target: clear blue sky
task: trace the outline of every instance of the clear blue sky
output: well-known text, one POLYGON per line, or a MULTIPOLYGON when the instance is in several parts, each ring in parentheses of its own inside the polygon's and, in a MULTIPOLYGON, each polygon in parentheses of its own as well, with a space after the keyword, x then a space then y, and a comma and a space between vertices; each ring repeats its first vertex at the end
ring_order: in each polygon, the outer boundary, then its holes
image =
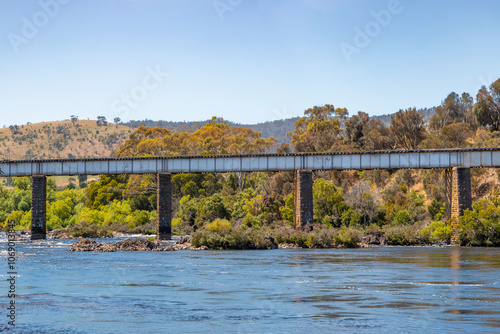
POLYGON ((254 123, 302 115, 304 110, 315 105, 332 104, 337 107, 346 107, 351 115, 361 110, 373 115, 392 113, 407 107, 431 107, 439 104, 452 91, 459 93, 466 91, 475 96, 479 87, 500 78, 500 0, 463 1, 397 0, 97 0, 0 0, 0 126, 66 119, 73 114, 85 119, 105 115, 108 119, 203 120, 215 115, 241 123, 254 123), (379 24, 373 16, 373 12, 389 14, 379 16, 379 24), (360 38, 359 31, 368 35, 360 38))

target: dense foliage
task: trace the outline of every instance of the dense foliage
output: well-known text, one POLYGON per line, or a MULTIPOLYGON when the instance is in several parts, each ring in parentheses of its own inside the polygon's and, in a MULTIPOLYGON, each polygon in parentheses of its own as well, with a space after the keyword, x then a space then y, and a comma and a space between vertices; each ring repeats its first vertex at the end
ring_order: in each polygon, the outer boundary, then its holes
MULTIPOLYGON (((355 246, 366 232, 384 233, 389 244, 404 245, 455 241, 463 245, 500 246, 500 198, 498 176, 487 170, 473 170, 473 194, 478 199, 471 210, 457 221, 445 221, 446 190, 442 170, 421 170, 377 171, 319 171, 314 173, 314 228, 293 230, 293 172, 176 174, 172 178, 174 212, 172 222, 174 233, 191 234, 193 245, 205 245, 215 248, 271 248, 276 243, 291 243, 305 247, 325 247, 331 245, 355 246)), ((291 143, 277 147, 275 138, 263 138, 259 132, 230 124, 216 116, 192 132, 140 126, 116 152, 117 157, 210 154, 242 154, 272 152, 323 152, 374 149, 401 149, 463 147, 498 147, 500 143, 498 124, 500 117, 500 79, 489 87, 479 90, 476 101, 468 94, 449 94, 427 123, 423 115, 413 107, 393 114, 389 127, 361 112, 349 117, 347 109, 327 105, 306 110, 303 117, 296 121, 294 130, 289 134, 291 143)), ((54 179, 49 178, 47 190, 47 225, 49 230, 60 228, 69 229, 74 236, 107 235, 109 231, 154 233, 156 217, 156 175, 102 175, 98 181, 89 182, 84 178, 79 178, 78 186, 71 182, 65 189, 57 188, 54 179)), ((15 221, 18 229, 27 229, 30 224, 31 195, 29 178, 15 178, 0 188, 0 220, 5 227, 7 221, 15 221)))

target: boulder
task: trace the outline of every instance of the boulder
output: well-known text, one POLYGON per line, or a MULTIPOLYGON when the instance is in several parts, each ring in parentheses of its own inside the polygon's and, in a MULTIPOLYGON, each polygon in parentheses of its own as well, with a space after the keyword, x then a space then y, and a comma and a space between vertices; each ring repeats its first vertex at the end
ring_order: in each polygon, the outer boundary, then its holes
POLYGON ((89 239, 83 239, 73 243, 70 249, 70 251, 95 251, 96 247, 100 245, 99 243, 93 240, 89 239))
POLYGON ((58 239, 72 239, 72 237, 68 230, 62 229, 54 229, 53 231, 49 232, 48 236, 49 238, 58 239))
POLYGON ((69 251, 85 251, 104 252, 127 251, 165 251, 188 250, 207 250, 207 246, 195 247, 190 243, 188 238, 184 238, 180 243, 178 242, 172 246, 168 245, 164 247, 160 247, 154 242, 149 241, 151 240, 140 238, 134 238, 116 242, 105 242, 99 243, 90 239, 84 239, 73 243, 69 251))
POLYGON ((94 250, 97 252, 116 252, 118 249, 117 243, 100 243, 98 247, 94 250))
POLYGON ((278 245, 278 248, 281 249, 295 249, 302 248, 297 245, 298 244, 289 243, 282 243, 278 245))
POLYGON ((387 244, 387 240, 384 232, 371 232, 366 234, 363 238, 363 243, 365 243, 369 245, 385 245, 387 244))
POLYGON ((147 239, 139 238, 135 238, 131 239, 127 239, 123 241, 116 243, 117 248, 118 250, 127 251, 151 251, 157 248, 156 244, 147 239))
POLYGON ((178 244, 183 244, 190 243, 190 239, 191 241, 190 237, 180 237, 180 239, 175 243, 178 244))
POLYGON ((278 249, 279 247, 279 246, 275 241, 273 237, 265 237, 265 239, 270 241, 270 243, 267 249, 278 249))

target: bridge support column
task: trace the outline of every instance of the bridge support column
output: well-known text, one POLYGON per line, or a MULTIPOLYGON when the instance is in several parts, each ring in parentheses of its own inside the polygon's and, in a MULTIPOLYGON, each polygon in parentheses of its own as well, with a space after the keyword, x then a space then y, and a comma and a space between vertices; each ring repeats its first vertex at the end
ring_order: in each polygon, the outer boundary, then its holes
POLYGON ((454 167, 452 170, 452 180, 451 211, 451 217, 455 218, 463 215, 464 211, 472 208, 471 183, 471 179, 470 168, 454 167))
POLYGON ((444 176, 446 192, 445 215, 446 219, 453 218, 457 218, 462 215, 466 209, 471 209, 472 205, 471 188, 471 183, 470 168, 458 167, 454 167, 453 169, 445 169, 444 176))
POLYGON ((32 189, 31 212, 31 240, 46 239, 46 176, 32 176, 32 189))
POLYGON ((313 188, 312 171, 308 170, 297 170, 294 174, 294 216, 294 226, 297 228, 313 222, 313 194, 312 190, 313 188))
POLYGON ((451 218, 451 211, 452 195, 453 173, 451 168, 447 168, 443 170, 443 175, 445 187, 445 219, 447 220, 451 218))
POLYGON ((163 173, 158 173, 157 196, 157 240, 171 240, 171 228, 172 202, 171 196, 172 192, 171 185, 171 174, 163 173))

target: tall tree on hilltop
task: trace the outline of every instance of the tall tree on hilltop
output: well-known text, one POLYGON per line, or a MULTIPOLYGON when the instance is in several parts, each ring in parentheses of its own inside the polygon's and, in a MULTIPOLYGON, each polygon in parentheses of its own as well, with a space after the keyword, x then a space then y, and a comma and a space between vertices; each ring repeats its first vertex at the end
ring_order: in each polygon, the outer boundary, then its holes
POLYGON ((474 100, 469 94, 464 92, 461 96, 454 92, 451 92, 442 103, 441 105, 436 108, 436 113, 432 115, 429 121, 429 128, 435 133, 439 132, 441 128, 442 128, 453 123, 459 123, 466 122, 470 124, 473 129, 477 127, 474 115, 472 113, 472 109, 474 100))
POLYGON ((295 122, 295 128, 291 134, 291 142, 296 152, 319 152, 338 151, 343 149, 342 142, 342 138, 343 132, 342 127, 348 115, 347 108, 335 108, 330 104, 320 107, 316 106, 305 111, 304 116, 295 122))
POLYGON ((373 148, 376 150, 384 150, 393 149, 395 144, 394 137, 391 132, 390 127, 386 126, 385 123, 375 119, 371 119, 363 128, 363 134, 366 141, 373 143, 373 148))
POLYGON ((473 112, 475 115, 478 121, 483 127, 491 129, 492 131, 496 131, 500 130, 500 78, 490 85, 489 90, 484 86, 479 90, 476 99, 477 101, 473 108, 473 112))
POLYGON ((357 115, 354 115, 347 119, 345 123, 345 133, 344 142, 351 145, 357 149, 361 149, 364 147, 365 141, 363 129, 368 124, 369 120, 369 116, 366 112, 359 111, 357 115))
POLYGON ((424 115, 416 110, 416 108, 410 108, 404 111, 400 110, 391 117, 391 123, 390 128, 394 136, 396 142, 399 147, 409 150, 416 149, 421 141, 425 138, 426 134, 425 123, 423 119, 424 115))

